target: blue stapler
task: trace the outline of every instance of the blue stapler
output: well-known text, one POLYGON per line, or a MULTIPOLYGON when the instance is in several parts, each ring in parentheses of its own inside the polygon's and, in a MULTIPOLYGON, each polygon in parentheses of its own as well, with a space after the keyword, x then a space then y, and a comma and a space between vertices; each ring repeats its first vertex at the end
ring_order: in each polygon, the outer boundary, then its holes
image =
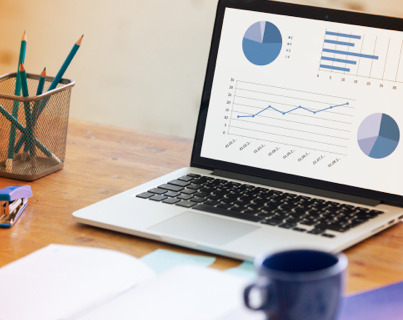
POLYGON ((30 186, 10 186, 0 190, 0 227, 10 228, 14 224, 25 209, 27 205, 28 199, 33 196, 30 186))

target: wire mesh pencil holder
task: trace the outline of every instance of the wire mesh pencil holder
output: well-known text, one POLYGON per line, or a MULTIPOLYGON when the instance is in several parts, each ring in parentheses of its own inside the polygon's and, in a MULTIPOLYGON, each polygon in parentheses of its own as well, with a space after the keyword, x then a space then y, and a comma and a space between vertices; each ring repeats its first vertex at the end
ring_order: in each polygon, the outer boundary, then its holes
POLYGON ((27 74, 28 86, 30 96, 25 98, 14 95, 17 73, 11 73, 0 76, 0 177, 29 181, 33 181, 63 168, 65 159, 67 133, 71 90, 76 82, 66 79, 62 79, 55 90, 47 91, 54 77, 47 77, 44 88, 44 94, 35 96, 40 77, 39 75, 27 74))

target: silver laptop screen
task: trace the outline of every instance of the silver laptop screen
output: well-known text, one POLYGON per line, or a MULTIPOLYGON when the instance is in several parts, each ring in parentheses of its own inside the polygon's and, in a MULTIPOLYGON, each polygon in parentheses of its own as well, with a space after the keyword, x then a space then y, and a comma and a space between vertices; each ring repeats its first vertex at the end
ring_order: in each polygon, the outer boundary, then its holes
POLYGON ((400 179, 403 154, 399 127, 403 122, 403 33, 394 31, 316 20, 226 8, 201 153, 202 157, 356 187, 403 196, 403 184, 400 179))

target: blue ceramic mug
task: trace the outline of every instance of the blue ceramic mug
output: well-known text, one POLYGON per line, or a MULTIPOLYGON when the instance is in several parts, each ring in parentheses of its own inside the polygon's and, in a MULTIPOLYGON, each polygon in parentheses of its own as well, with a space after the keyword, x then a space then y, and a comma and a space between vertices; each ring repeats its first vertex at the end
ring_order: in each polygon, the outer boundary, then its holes
POLYGON ((309 250, 291 250, 258 257, 255 261, 255 267, 258 273, 258 280, 246 288, 244 292, 245 305, 251 310, 262 310, 270 320, 335 320, 338 316, 343 288, 344 276, 348 261, 344 254, 335 255, 321 251, 309 250), (253 305, 250 298, 253 291, 258 291, 260 305, 253 305))

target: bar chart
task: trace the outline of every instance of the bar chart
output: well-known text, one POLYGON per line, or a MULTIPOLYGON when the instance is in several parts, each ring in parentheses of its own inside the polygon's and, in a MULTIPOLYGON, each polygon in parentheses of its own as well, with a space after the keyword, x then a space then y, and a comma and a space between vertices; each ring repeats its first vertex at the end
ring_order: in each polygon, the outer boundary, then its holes
POLYGON ((385 37, 381 37, 371 34, 351 34, 326 30, 325 32, 319 67, 320 71, 336 72, 360 77, 397 82, 403 82, 403 67, 401 61, 403 58, 403 41, 385 37))

